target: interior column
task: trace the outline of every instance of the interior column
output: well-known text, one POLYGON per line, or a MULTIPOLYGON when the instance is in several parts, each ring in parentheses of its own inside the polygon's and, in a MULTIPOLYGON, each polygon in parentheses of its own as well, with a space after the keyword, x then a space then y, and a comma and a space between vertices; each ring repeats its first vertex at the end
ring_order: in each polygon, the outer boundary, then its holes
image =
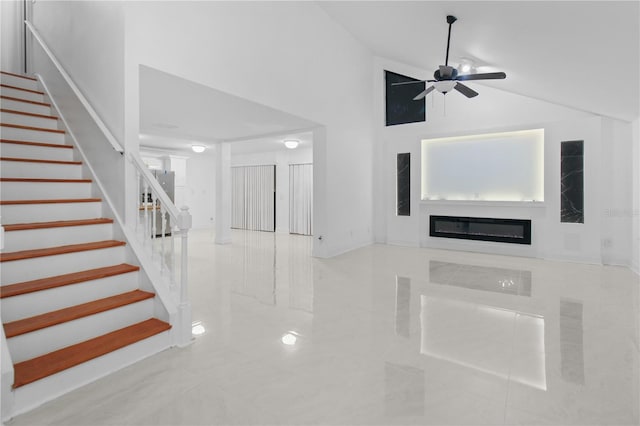
POLYGON ((216 160, 216 199, 215 240, 216 244, 231 244, 231 186, 230 143, 226 142, 222 142, 217 145, 216 160))

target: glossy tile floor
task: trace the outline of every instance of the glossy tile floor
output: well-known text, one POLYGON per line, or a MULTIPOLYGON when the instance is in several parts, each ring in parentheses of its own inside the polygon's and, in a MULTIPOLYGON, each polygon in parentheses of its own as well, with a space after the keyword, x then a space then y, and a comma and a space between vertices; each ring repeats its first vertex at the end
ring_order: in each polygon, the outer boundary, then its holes
POLYGON ((13 420, 10 425, 44 424, 75 425, 114 424, 164 425, 193 424, 428 424, 508 425, 517 424, 639 424, 639 281, 628 269, 477 254, 375 245, 326 260, 310 258, 311 238, 234 230, 232 246, 215 246, 210 231, 192 232, 190 247, 193 315, 207 330, 187 349, 172 349, 116 373, 13 420))

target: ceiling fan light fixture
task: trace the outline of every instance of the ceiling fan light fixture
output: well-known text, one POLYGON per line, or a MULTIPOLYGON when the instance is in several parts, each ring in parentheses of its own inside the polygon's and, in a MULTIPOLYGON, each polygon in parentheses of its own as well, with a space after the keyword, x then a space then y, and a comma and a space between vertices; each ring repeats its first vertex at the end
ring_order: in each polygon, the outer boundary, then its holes
POLYGON ((445 94, 451 91, 456 86, 457 82, 458 81, 450 80, 445 80, 441 81, 438 81, 434 82, 434 86, 437 91, 441 93, 445 94))
POLYGON ((196 153, 201 153, 205 151, 206 150, 206 146, 202 145, 199 145, 195 144, 191 146, 192 150, 196 153))
POLYGON ((284 140, 284 142, 283 142, 286 148, 290 149, 294 149, 298 147, 300 141, 291 139, 289 140, 284 140))

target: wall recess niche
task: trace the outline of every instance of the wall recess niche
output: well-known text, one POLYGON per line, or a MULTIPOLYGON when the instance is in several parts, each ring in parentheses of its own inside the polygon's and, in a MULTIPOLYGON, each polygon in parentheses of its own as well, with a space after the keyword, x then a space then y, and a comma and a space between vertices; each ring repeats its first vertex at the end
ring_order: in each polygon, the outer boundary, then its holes
POLYGON ((429 139, 422 140, 422 161, 421 194, 423 200, 452 200, 500 202, 544 202, 544 129, 533 129, 518 131, 429 139))

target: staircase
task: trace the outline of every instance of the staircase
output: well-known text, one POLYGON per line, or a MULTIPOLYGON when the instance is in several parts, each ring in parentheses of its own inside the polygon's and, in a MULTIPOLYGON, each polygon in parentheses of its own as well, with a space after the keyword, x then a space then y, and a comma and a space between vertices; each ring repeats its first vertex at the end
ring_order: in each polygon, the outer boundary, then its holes
POLYGON ((0 293, 1 317, 13 366, 13 380, 10 398, 3 393, 3 404, 10 400, 12 416, 170 346, 170 325, 155 316, 163 316, 160 302, 153 293, 140 287, 143 282, 139 266, 128 263, 135 259, 125 242, 115 239, 114 221, 107 217, 109 208, 102 203, 96 186, 87 176, 76 150, 69 144, 36 80, 28 77, 1 72, 0 165, 0 216, 4 232, 4 248, 0 254, 1 282, 0 293))

